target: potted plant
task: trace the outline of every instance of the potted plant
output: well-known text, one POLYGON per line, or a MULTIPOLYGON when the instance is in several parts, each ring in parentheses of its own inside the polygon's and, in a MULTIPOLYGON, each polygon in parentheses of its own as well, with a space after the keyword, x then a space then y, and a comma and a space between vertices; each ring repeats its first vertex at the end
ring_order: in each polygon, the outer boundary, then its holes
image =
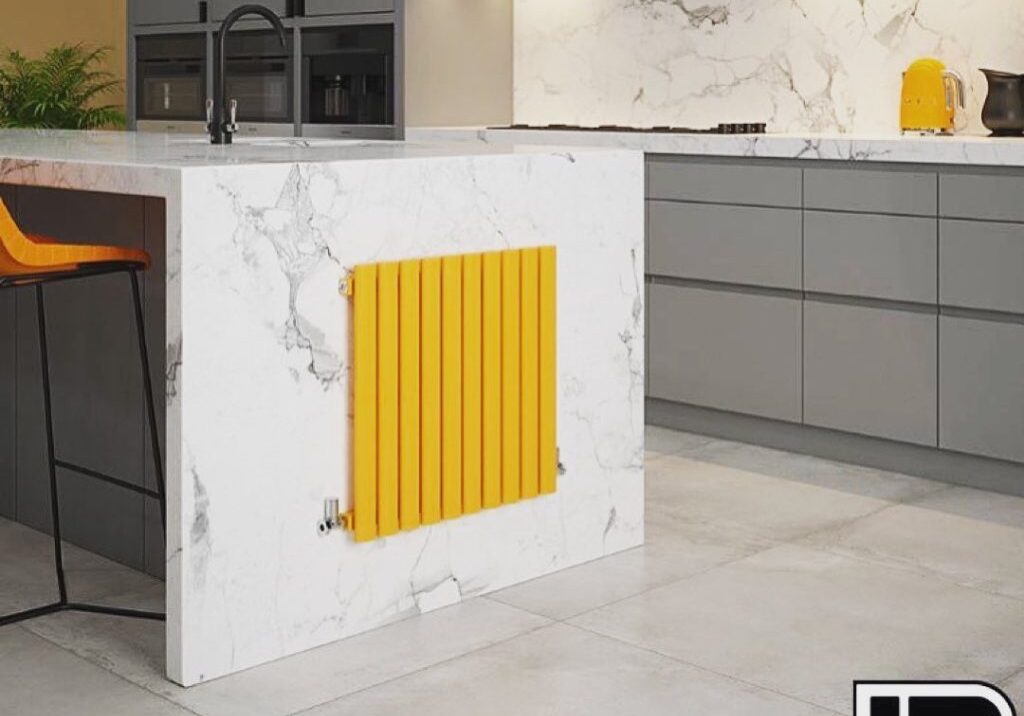
POLYGON ((80 44, 72 45, 64 44, 48 50, 41 59, 29 59, 17 51, 9 51, 0 58, 0 127, 18 127, 64 129, 90 129, 113 126, 123 126, 125 118, 119 106, 98 103, 101 97, 120 87, 121 83, 110 73, 97 67, 110 50, 105 47, 92 49, 80 44))

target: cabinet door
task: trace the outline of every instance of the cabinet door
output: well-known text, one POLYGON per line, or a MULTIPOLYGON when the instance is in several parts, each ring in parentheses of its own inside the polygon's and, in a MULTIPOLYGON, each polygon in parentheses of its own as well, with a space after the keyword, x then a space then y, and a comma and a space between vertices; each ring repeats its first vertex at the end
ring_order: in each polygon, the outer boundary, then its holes
MULTIPOLYGON (((219 21, 224 19, 231 11, 240 6, 246 4, 245 0, 209 0, 209 9, 210 19, 214 21, 219 21)), ((285 17, 289 6, 288 0, 264 0, 259 4, 262 4, 280 17, 285 17)), ((265 21, 261 20, 257 17, 253 17, 253 21, 266 25, 265 21)))
POLYGON ((798 210, 774 208, 703 204, 663 201, 648 201, 649 272, 657 275, 801 290, 801 214, 798 210))
POLYGON ((930 218, 810 211, 804 214, 804 246, 805 290, 815 292, 934 304, 937 298, 936 272, 937 256, 936 221, 930 218))
POLYGON ((804 419, 807 424, 925 445, 936 446, 937 378, 937 315, 807 300, 804 307, 804 419))
MULTIPOLYGON (((16 392, 16 316, 15 289, 0 290, 0 517, 15 518, 15 490, 16 392)), ((13 212, 15 190, 11 187, 0 185, 0 198, 13 212)))
POLYGON ((796 422, 800 421, 800 383, 801 303, 799 298, 720 291, 653 283, 650 287, 649 391, 652 397, 796 422))
POLYGON ((900 168, 878 169, 848 169, 811 167, 804 171, 804 207, 813 209, 936 216, 938 193, 935 174, 904 170, 900 168))
POLYGON ((306 0, 305 7, 305 12, 307 16, 379 12, 392 12, 395 7, 395 0, 306 0))
POLYGON ((947 449, 1009 460, 1024 462, 1024 325, 993 322, 956 317, 944 316, 940 318, 940 446, 947 449))
MULTIPOLYGON (((129 278, 123 273, 52 284, 44 287, 56 450, 57 458, 141 485, 144 479, 144 404, 129 278)), ((102 242, 121 246, 144 247, 144 198, 112 194, 19 187, 16 218, 25 230, 52 236, 62 242, 102 242)), ((18 332, 17 357, 18 403, 17 499, 19 520, 44 531, 49 529, 50 521, 40 363, 34 288, 17 288, 18 332)), ((58 475, 65 539, 138 569, 143 567, 143 497, 138 494, 59 468, 58 475)))
POLYGON ((759 205, 800 208, 801 204, 801 170, 794 166, 779 166, 760 163, 740 164, 726 164, 699 162, 683 159, 659 156, 647 159, 647 198, 654 199, 759 205))
POLYGON ((143 25, 166 24, 200 22, 199 5, 199 0, 130 0, 132 4, 132 20, 135 25, 143 25))
POLYGON ((1012 223, 942 220, 940 226, 940 273, 941 301, 944 305, 1009 312, 1024 313, 1024 225, 1012 223))

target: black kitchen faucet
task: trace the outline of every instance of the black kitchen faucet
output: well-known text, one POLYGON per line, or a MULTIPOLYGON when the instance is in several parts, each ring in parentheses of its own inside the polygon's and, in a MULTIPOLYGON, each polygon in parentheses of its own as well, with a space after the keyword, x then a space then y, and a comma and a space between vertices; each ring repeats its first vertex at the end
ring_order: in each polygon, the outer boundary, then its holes
POLYGON ((256 15, 265 18, 276 30, 282 47, 286 47, 285 28, 275 13, 267 7, 256 4, 248 4, 237 7, 226 16, 219 29, 215 54, 214 75, 213 83, 214 95, 212 99, 208 99, 206 104, 207 118, 207 127, 212 144, 231 144, 233 135, 238 130, 237 121, 237 100, 231 99, 228 107, 226 96, 226 38, 232 26, 243 16, 256 15))

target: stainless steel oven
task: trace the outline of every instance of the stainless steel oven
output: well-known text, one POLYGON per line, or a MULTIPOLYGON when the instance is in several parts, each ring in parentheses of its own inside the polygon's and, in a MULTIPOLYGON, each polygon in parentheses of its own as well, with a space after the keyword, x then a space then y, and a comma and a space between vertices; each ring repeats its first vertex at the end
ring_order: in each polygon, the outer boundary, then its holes
POLYGON ((303 34, 302 49, 302 133, 307 136, 356 135, 366 137, 393 137, 396 113, 395 48, 395 29, 393 23, 310 29, 303 34))
POLYGON ((203 123, 205 118, 206 76, 206 47, 205 36, 201 34, 138 36, 136 47, 136 68, 135 115, 143 127, 150 124, 158 126, 166 131, 178 127, 193 129, 193 123, 203 123))
POLYGON ((292 134, 294 122, 294 101, 292 75, 292 39, 289 35, 286 48, 282 48, 275 33, 268 31, 235 31, 228 36, 226 51, 226 98, 238 101, 238 119, 242 132, 253 131, 255 126, 282 125, 277 134, 292 134))

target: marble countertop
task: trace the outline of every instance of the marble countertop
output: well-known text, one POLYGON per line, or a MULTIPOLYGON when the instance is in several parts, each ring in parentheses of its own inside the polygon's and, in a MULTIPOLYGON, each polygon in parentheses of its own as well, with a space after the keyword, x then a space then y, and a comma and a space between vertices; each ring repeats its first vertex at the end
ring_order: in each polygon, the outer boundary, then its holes
POLYGON ((0 161, 77 163, 140 168, 181 168, 264 164, 449 158, 465 156, 560 153, 550 140, 531 147, 521 142, 505 141, 498 144, 460 142, 461 137, 433 138, 416 141, 351 140, 315 138, 239 138, 234 145, 211 145, 205 136, 134 132, 42 130, 0 130, 0 161))
POLYGON ((1024 167, 1024 138, 1001 138, 973 135, 937 136, 906 136, 898 134, 797 134, 771 133, 764 135, 665 134, 637 132, 491 129, 476 127, 455 127, 451 128, 414 128, 407 130, 407 137, 414 141, 461 141, 480 144, 501 144, 505 143, 616 147, 640 150, 646 153, 709 156, 839 160, 1024 167))

